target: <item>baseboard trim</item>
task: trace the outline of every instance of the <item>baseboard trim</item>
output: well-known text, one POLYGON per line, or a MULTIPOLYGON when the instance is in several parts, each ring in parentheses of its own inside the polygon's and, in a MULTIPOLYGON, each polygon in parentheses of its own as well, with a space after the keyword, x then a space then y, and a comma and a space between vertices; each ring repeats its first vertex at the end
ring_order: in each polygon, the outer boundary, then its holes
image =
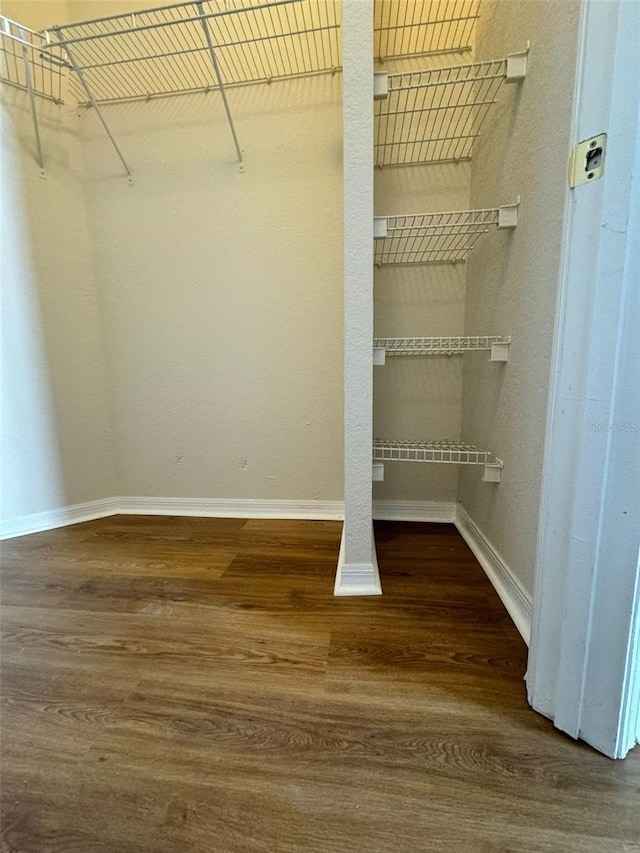
POLYGON ((0 540, 41 532, 74 524, 111 516, 117 514, 119 502, 118 498, 108 498, 72 505, 58 509, 41 512, 0 521, 0 540))
POLYGON ((263 518, 322 520, 344 520, 344 502, 324 500, 268 500, 234 499, 182 498, 133 497, 120 497, 118 510, 120 514, 143 515, 164 515, 169 516, 263 518))
POLYGON ((136 497, 114 497, 74 505, 62 508, 0 521, 0 540, 21 536, 119 514, 206 517, 270 518, 310 520, 344 520, 343 501, 318 501, 174 498, 136 497))
POLYGON ((452 502, 386 500, 373 500, 373 519, 378 520, 427 522, 434 523, 455 523, 457 504, 452 502))
POLYGON ((371 546, 371 561, 366 563, 352 564, 345 564, 345 531, 343 525, 334 589, 334 596, 361 596, 382 595, 382 590, 377 559, 375 541, 372 529, 371 546))
POLYGON ((525 643, 529 646, 530 640, 533 604, 531 596, 518 579, 510 568, 462 506, 458 504, 454 521, 456 527, 480 564, 498 594, 525 643))
MULTIPOLYGON (((270 518, 312 520, 332 520, 343 521, 345 504, 341 501, 319 500, 275 500, 179 498, 130 496, 107 498, 73 505, 57 509, 0 521, 0 540, 35 533, 118 514, 210 517, 270 518)), ((380 500, 373 503, 374 518, 378 520, 453 523, 456 517, 456 504, 445 502, 380 500)))

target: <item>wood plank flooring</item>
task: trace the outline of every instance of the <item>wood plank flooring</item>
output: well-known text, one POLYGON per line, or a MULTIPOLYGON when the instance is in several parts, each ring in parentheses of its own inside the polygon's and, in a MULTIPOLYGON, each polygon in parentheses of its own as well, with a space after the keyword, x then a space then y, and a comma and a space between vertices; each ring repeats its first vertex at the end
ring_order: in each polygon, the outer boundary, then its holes
POLYGON ((2 544, 2 853, 368 853, 524 851, 640 852, 640 752, 616 763, 565 737, 527 707, 524 684, 526 649, 478 564, 452 526, 378 523, 376 533, 385 595, 371 598, 333 598, 332 588, 340 534, 340 523, 139 517, 120 516, 12 540, 2 544))

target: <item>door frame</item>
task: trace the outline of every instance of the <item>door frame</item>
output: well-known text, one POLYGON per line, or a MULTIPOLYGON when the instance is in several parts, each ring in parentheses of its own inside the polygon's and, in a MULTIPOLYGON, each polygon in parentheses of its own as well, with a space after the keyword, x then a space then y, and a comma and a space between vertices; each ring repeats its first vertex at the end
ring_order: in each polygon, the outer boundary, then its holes
POLYGON ((638 558, 638 533, 640 529, 640 434, 638 345, 640 270, 640 143, 638 108, 640 96, 639 48, 640 3, 633 0, 582 0, 571 145, 603 132, 608 133, 604 178, 567 190, 543 467, 532 632, 527 683, 530 704, 564 732, 583 739, 610 757, 623 757, 639 740, 640 674, 640 564, 638 558))

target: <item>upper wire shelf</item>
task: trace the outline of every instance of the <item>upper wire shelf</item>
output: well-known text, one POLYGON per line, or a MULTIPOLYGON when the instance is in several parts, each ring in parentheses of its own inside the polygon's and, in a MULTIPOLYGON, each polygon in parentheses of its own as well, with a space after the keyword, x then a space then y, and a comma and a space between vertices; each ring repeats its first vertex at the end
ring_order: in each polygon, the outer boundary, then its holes
POLYGON ((456 355, 467 352, 490 351, 490 361, 507 361, 511 338, 502 336, 439 336, 437 337, 380 337, 374 339, 374 364, 384 364, 386 357, 456 355))
POLYGON ((34 95, 59 104, 62 103, 63 81, 66 71, 60 64, 59 51, 54 52, 54 63, 43 58, 42 52, 47 46, 46 39, 42 34, 4 16, 0 16, 0 80, 4 83, 25 91, 31 91, 34 95))
POLYGON ((374 56, 378 62, 399 58, 404 59, 431 54, 466 51, 471 49, 475 24, 479 14, 481 0, 436 0, 411 3, 398 0, 377 0, 374 4, 374 56))
POLYGON ((514 82, 524 79, 526 72, 526 53, 512 55, 507 58, 451 67, 394 74, 376 74, 375 127, 375 160, 377 166, 404 165, 432 162, 460 161, 471 157, 474 140, 479 136, 484 121, 504 82, 514 82))
POLYGON ((489 451, 480 449, 472 445, 460 442, 447 440, 431 441, 404 441, 380 439, 375 439, 373 445, 373 462, 379 462, 396 461, 430 463, 441 463, 463 465, 474 465, 483 466, 483 480, 493 482, 500 482, 503 466, 503 461, 489 451))
POLYGON ((479 238, 493 228, 514 228, 517 224, 518 200, 516 204, 498 208, 448 212, 413 214, 384 217, 376 217, 374 221, 374 260, 377 265, 457 262, 465 259, 479 238))
MULTIPOLYGON (((103 104, 200 91, 333 72, 341 67, 339 29, 341 24, 339 0, 274 0, 260 4, 249 0, 204 0, 200 2, 185 2, 124 15, 105 17, 53 28, 46 33, 49 42, 63 44, 73 58, 73 63, 91 91, 95 103, 103 104), (220 80, 212 71, 211 60, 212 49, 217 59, 220 80)), ((81 103, 87 103, 86 88, 76 79, 73 90, 81 103)))

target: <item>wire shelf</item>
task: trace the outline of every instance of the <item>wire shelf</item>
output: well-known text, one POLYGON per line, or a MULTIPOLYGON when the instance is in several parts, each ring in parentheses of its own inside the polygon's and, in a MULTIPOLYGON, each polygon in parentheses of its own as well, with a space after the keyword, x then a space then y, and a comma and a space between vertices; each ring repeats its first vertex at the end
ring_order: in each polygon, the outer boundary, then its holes
POLYGON ((460 161, 471 157, 474 140, 478 137, 485 119, 507 77, 507 59, 452 67, 388 75, 388 95, 375 101, 376 128, 375 133, 375 158, 377 166, 405 165, 432 162, 460 161))
POLYGON ((376 0, 374 7, 374 54, 379 63, 391 59, 470 50, 476 21, 479 16, 480 0, 438 0, 410 3, 397 0, 376 0))
MULTIPOLYGON (((211 50, 215 50, 222 86, 227 87, 334 72, 341 67, 340 30, 340 5, 338 0, 275 0, 263 3, 247 0, 202 0, 140 11, 134 14, 112 16, 53 28, 48 34, 52 42, 60 42, 72 53, 73 61, 92 93, 95 102, 101 104, 217 89, 221 86, 211 67, 211 50)), ((74 81, 74 92, 81 103, 86 103, 86 91, 79 81, 74 81)))
POLYGON ((432 441, 397 441, 381 439, 375 439, 373 446, 373 460, 379 462, 392 461, 491 466, 502 468, 503 462, 489 451, 479 449, 473 445, 446 440, 432 441))
POLYGON ((383 337, 374 339, 374 347, 384 349, 387 357, 400 356, 416 356, 449 355, 459 354, 472 351, 490 351, 498 345, 503 346, 510 344, 512 338, 500 336, 447 336, 445 337, 383 337))
POLYGON ((374 261, 378 266, 392 264, 440 263, 464 261, 479 238, 494 227, 511 228, 516 226, 518 204, 498 208, 461 211, 401 215, 375 218, 374 227, 375 246, 374 251, 374 261))
POLYGON ((58 51, 53 52, 53 62, 42 57, 42 52, 47 46, 44 36, 4 16, 0 16, 0 80, 4 83, 28 92, 30 87, 34 95, 58 103, 62 103, 63 81, 66 71, 60 64, 61 58, 58 51))

